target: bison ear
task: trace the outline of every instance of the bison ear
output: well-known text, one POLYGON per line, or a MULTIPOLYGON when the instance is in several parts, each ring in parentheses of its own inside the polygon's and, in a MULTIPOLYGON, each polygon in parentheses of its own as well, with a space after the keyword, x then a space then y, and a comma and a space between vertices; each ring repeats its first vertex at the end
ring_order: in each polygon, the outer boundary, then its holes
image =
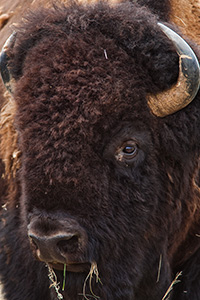
POLYGON ((158 25, 167 37, 172 41, 179 56, 179 76, 176 84, 170 89, 160 93, 156 95, 149 95, 148 100, 148 104, 153 114, 159 117, 164 117, 168 115, 172 114, 180 110, 188 105, 195 97, 199 89, 200 85, 200 68, 198 60, 196 56, 190 46, 175 32, 163 24, 158 23, 158 25))
POLYGON ((13 79, 11 74, 9 70, 8 64, 9 64, 11 50, 13 49, 15 43, 16 37, 16 32, 12 33, 5 43, 2 49, 0 56, 0 68, 1 76, 5 86, 10 93, 12 93, 12 85, 13 79))

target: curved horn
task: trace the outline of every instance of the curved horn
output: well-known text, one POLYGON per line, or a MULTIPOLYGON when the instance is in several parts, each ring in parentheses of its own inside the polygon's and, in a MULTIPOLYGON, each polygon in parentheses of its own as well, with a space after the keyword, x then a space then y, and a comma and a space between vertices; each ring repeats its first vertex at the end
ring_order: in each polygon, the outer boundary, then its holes
POLYGON ((16 37, 16 33, 12 33, 5 43, 2 49, 0 56, 0 71, 3 82, 9 92, 12 93, 11 83, 12 77, 8 68, 9 56, 9 52, 13 47, 15 43, 16 37))
POLYGON ((176 84, 170 89, 160 93, 156 95, 150 95, 148 98, 148 104, 153 114, 159 117, 163 117, 172 114, 181 109, 187 106, 195 97, 199 89, 200 85, 200 68, 199 63, 196 56, 193 51, 187 43, 176 33, 165 25, 158 23, 158 24, 161 29, 173 43, 179 56, 179 76, 176 84))

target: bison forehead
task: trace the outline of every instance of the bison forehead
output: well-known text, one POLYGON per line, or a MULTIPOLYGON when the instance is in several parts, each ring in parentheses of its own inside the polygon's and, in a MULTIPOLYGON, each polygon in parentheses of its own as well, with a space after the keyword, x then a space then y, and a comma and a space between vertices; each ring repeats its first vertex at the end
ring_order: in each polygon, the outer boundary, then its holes
POLYGON ((88 37, 83 34, 77 34, 72 37, 65 37, 57 39, 47 38, 30 50, 25 59, 23 71, 23 77, 16 83, 16 90, 17 100, 20 107, 34 103, 38 111, 37 106, 46 104, 54 111, 64 110, 66 116, 75 115, 82 113, 92 122, 95 116, 101 114, 103 110, 111 111, 118 106, 117 110, 120 110, 120 104, 124 105, 133 104, 138 100, 138 95, 140 95, 140 102, 144 95, 145 90, 144 84, 138 75, 137 66, 125 51, 115 45, 113 41, 100 35, 96 40, 95 36, 96 32, 88 37), (52 47, 53 43, 57 47, 52 47))
MULTIPOLYGON (((112 91, 111 87, 115 88, 123 83, 124 88, 131 90, 135 86, 139 85, 153 92, 170 86, 177 79, 178 69, 178 57, 171 45, 170 41, 159 32, 156 23, 155 17, 135 4, 127 3, 111 8, 104 4, 85 8, 80 5, 74 9, 66 8, 41 11, 37 14, 28 16, 28 20, 17 33, 17 39, 11 61, 13 75, 18 80, 23 74, 23 79, 29 77, 33 84, 27 83, 25 92, 29 91, 29 97, 36 90, 35 94, 44 92, 52 95, 53 91, 59 87, 63 89, 73 89, 73 96, 78 93, 80 88, 92 82, 96 82, 98 76, 98 85, 94 86, 100 90, 102 84, 108 96, 112 91)), ((22 88, 20 80, 20 86, 18 90, 22 88)))
MULTIPOLYGON (((52 47, 52 40, 47 40, 35 46, 26 57, 24 65, 24 75, 17 81, 15 94, 18 105, 17 122, 20 134, 26 142, 23 143, 28 146, 30 141, 36 147, 42 144, 47 147, 53 145, 54 150, 64 147, 69 147, 69 143, 74 143, 75 147, 74 151, 79 150, 83 145, 100 142, 106 131, 111 129, 122 120, 132 120, 137 117, 143 119, 143 114, 148 113, 145 97, 145 92, 135 73, 134 65, 130 66, 130 60, 128 56, 124 51, 112 44, 110 40, 98 38, 97 43, 93 40, 86 41, 81 35, 75 35, 75 37, 67 39, 63 39, 60 48, 52 47), (105 48, 107 52, 109 58, 105 56, 105 48)), ((149 113, 145 118, 153 118, 149 113)))

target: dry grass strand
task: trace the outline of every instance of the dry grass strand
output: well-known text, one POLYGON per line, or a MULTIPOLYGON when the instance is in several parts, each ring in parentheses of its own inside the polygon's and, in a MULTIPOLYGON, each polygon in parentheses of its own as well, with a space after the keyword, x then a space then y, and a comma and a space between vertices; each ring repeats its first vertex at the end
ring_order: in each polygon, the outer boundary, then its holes
POLYGON ((162 299, 163 300, 168 300, 170 295, 169 295, 173 289, 173 286, 181 281, 182 280, 178 280, 178 278, 182 275, 182 271, 178 273, 177 274, 175 278, 170 285, 168 289, 162 299))
POLYGON ((99 279, 99 274, 96 262, 92 262, 90 270, 84 282, 83 289, 83 297, 87 300, 89 300, 88 296, 89 297, 93 297, 91 298, 99 299, 100 297, 94 294, 93 290, 92 289, 92 283, 93 273, 96 277, 96 283, 100 282, 102 285, 100 278, 99 279), (86 287, 88 279, 89 279, 89 286, 91 294, 92 295, 87 295, 86 292, 86 287))
POLYGON ((158 270, 157 278, 156 283, 158 283, 160 279, 160 275, 162 263, 162 254, 160 254, 160 256, 158 270))
POLYGON ((57 299, 63 299, 63 295, 59 292, 60 288, 60 284, 61 283, 57 282, 57 277, 53 269, 47 264, 48 269, 49 273, 48 276, 52 284, 51 284, 49 288, 53 287, 55 290, 57 295, 57 299))

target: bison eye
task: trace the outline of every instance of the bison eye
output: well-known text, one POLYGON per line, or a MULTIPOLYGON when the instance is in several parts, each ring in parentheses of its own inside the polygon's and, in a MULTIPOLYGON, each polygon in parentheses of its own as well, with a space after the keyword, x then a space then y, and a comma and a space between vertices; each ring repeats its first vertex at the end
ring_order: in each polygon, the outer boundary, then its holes
POLYGON ((115 154, 115 157, 118 161, 128 163, 132 161, 134 159, 138 152, 138 148, 136 142, 132 140, 128 141, 127 141, 118 149, 117 150, 115 154))

